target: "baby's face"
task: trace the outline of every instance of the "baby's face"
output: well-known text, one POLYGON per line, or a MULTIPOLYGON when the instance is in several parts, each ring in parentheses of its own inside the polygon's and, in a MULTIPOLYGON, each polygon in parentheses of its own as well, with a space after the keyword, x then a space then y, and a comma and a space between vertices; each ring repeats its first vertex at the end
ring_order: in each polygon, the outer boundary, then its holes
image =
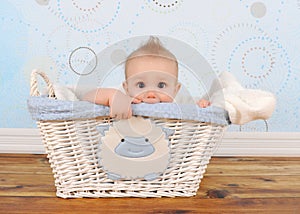
POLYGON ((136 98, 146 103, 172 102, 178 91, 180 87, 177 76, 178 72, 177 64, 172 60, 160 57, 146 56, 141 57, 137 57, 132 59, 127 63, 126 70, 126 80, 123 84, 124 88, 129 96, 136 98))

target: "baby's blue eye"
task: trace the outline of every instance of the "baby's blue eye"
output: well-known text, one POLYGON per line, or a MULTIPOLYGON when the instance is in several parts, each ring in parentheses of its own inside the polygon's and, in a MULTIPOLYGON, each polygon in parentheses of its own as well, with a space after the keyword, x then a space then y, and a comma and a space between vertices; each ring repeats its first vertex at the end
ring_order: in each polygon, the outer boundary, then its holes
POLYGON ((145 86, 146 85, 142 82, 138 82, 137 85, 139 88, 144 88, 145 86))
POLYGON ((166 87, 166 83, 162 82, 159 82, 158 84, 158 88, 165 88, 166 87))

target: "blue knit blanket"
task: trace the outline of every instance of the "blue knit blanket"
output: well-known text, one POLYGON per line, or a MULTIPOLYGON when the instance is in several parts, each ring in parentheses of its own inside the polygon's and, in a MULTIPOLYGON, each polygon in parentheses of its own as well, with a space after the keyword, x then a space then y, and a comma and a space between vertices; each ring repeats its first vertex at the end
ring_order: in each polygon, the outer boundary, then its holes
MULTIPOLYGON (((41 97, 30 97, 27 101, 29 111, 33 119, 38 121, 65 120, 92 118, 102 116, 109 116, 109 107, 95 104, 84 101, 70 101, 50 99, 47 97, 39 96, 41 97)), ((222 125, 228 125, 230 122, 227 111, 218 107, 210 106, 206 108, 199 108, 198 106, 190 104, 162 103, 152 104, 143 103, 139 104, 132 104, 133 115, 138 116, 145 116, 159 118, 179 119, 186 120, 191 120, 217 124, 222 125)))

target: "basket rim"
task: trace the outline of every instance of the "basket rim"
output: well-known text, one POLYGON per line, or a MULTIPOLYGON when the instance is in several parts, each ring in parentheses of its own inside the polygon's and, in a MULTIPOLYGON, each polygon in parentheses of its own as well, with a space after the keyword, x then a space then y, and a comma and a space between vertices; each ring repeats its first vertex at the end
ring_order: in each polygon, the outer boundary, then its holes
MULTIPOLYGON (((110 112, 110 108, 107 106, 99 105, 85 101, 72 101, 52 99, 44 96, 30 96, 27 101, 28 109, 33 119, 38 121, 42 120, 43 121, 47 120, 51 121, 58 120, 69 120, 89 118, 95 118, 101 116, 109 116, 110 112)), ((187 120, 211 123, 222 125, 229 125, 230 123, 227 110, 214 106, 210 106, 206 108, 201 108, 194 104, 161 103, 152 104, 144 103, 132 104, 133 116, 142 116, 159 118, 174 119, 187 120)))

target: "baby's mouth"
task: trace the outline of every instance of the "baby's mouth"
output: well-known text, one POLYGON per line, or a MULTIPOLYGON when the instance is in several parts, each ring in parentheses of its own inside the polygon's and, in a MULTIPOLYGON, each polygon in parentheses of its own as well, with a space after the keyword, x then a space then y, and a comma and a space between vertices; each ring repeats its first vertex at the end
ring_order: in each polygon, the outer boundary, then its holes
POLYGON ((156 98, 143 98, 142 102, 143 101, 145 103, 154 104, 155 103, 159 103, 160 102, 159 98, 155 97, 156 98))

